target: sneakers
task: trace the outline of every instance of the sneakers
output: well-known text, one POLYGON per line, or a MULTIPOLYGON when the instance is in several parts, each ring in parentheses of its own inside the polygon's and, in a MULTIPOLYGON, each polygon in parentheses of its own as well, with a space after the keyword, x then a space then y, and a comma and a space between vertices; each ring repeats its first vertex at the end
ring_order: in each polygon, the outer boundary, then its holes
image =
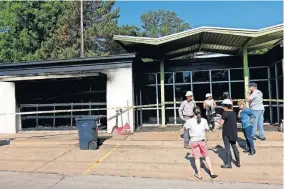
POLYGON ((260 140, 265 141, 266 139, 266 137, 254 136, 252 136, 253 141, 254 140, 257 140, 257 138, 260 140))
POLYGON ((265 141, 266 139, 266 137, 261 137, 263 138, 259 137, 260 140, 265 141))
POLYGON ((257 150, 253 149, 249 151, 251 152, 247 155, 253 156, 251 155, 253 155, 257 152, 255 151, 257 150))

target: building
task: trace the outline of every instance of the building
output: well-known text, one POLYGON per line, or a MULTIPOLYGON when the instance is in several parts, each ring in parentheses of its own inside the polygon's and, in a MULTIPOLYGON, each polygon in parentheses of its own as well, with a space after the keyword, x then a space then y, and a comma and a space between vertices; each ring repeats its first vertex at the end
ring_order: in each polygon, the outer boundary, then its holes
MULTIPOLYGON (((75 118, 84 115, 102 115, 102 125, 107 125, 107 131, 111 132, 116 123, 116 109, 123 108, 123 122, 129 122, 133 132, 138 126, 161 125, 173 125, 181 123, 177 111, 186 91, 192 90, 197 101, 203 101, 206 93, 211 92, 216 100, 221 100, 223 91, 229 91, 234 99, 244 98, 248 82, 255 81, 263 92, 266 99, 275 99, 275 102, 266 101, 265 122, 272 123, 279 123, 283 116, 283 48, 279 45, 283 39, 283 24, 259 30, 249 30, 207 27, 203 27, 155 39, 125 36, 113 36, 116 41, 131 54, 94 58, 34 62, 26 63, 4 64, 0 65, 0 133, 14 133, 19 130, 42 127, 53 128, 71 127, 75 125, 75 118), (183 59, 179 57, 201 51, 206 52, 226 54, 231 56, 183 59), (264 48, 272 48, 267 53, 260 55, 248 55, 248 53, 264 48), (131 109, 121 107, 153 104, 155 105, 131 109), (96 109, 99 108, 108 108, 108 110, 80 111, 74 111, 80 109, 96 109), (64 110, 74 110, 72 111, 55 113, 41 113, 41 111, 61 111, 64 110), (20 112, 34 112, 27 115, 15 115, 20 112), (153 60, 145 62, 142 58, 150 58, 153 60)), ((120 118, 117 125, 121 125, 120 118)))

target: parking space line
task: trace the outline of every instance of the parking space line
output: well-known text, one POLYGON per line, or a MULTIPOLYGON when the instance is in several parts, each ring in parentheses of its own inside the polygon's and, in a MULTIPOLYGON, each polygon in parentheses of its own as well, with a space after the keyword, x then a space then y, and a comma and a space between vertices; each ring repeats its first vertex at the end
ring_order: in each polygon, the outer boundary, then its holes
POLYGON ((101 158, 93 163, 88 169, 83 172, 83 175, 87 175, 88 174, 96 167, 106 158, 114 152, 120 145, 121 144, 118 144, 113 148, 101 158))

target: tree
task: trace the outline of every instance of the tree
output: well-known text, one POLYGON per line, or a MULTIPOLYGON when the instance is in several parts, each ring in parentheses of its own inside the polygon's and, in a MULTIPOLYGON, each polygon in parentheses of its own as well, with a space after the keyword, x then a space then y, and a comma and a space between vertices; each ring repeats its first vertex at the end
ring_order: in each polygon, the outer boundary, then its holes
POLYGON ((179 32, 184 31, 190 29, 190 25, 188 23, 184 23, 183 19, 178 18, 175 12, 172 12, 163 10, 160 10, 156 11, 149 11, 141 16, 142 27, 144 31, 143 30, 143 35, 147 37, 159 37, 179 32))
POLYGON ((59 16, 63 10, 61 6, 62 3, 58 1, 31 1, 25 2, 19 1, 17 2, 7 1, 5 2, 1 2, 0 7, 0 18, 1 16, 0 25, 1 28, 9 27, 8 33, 0 33, 0 62, 11 62, 31 60, 37 59, 33 55, 40 47, 43 42, 49 38, 55 29, 56 24, 59 16))
MULTIPOLYGON (((0 5, 0 29, 5 29, 6 26, 10 27, 8 33, 0 33, 0 62, 15 62, 35 60, 41 60, 64 59, 79 57, 80 55, 80 2, 78 1, 30 1, 20 2, 2 2, 0 5)), ((84 42, 85 56, 101 56, 126 52, 112 40, 113 34, 130 35, 138 35, 139 28, 132 26, 123 26, 119 27, 117 24, 119 16, 119 9, 114 9, 114 1, 83 1, 84 13, 84 42)))
MULTIPOLYGON (((119 16, 119 9, 112 10, 115 2, 111 1, 85 1, 83 5, 84 9, 84 42, 85 56, 101 56, 106 55, 113 54, 111 46, 113 46, 112 37, 118 29, 117 26, 117 20, 119 16)), ((80 2, 76 1, 72 2, 68 1, 70 2, 65 2, 65 10, 59 20, 57 24, 57 28, 51 38, 43 44, 42 48, 37 52, 45 59, 53 59, 72 58, 81 56, 80 55, 80 2)))

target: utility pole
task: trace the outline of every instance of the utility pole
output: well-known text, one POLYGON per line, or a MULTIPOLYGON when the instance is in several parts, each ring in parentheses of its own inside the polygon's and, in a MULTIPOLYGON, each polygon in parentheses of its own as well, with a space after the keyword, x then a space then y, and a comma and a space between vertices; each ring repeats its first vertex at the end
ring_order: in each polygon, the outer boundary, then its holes
POLYGON ((81 14, 81 18, 80 16, 81 20, 81 54, 80 52, 81 57, 84 57, 84 38, 83 31, 84 33, 83 22, 83 0, 81 0, 80 4, 81 2, 81 8, 80 10, 81 14))

